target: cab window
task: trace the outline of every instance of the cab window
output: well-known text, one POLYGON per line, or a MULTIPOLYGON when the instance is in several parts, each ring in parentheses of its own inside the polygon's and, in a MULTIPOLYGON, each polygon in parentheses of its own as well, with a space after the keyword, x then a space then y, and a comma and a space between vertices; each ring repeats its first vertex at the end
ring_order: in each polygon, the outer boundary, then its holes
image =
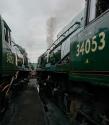
POLYGON ((88 3, 88 24, 90 22, 99 16, 103 13, 108 9, 109 9, 109 4, 108 0, 89 0, 88 3))
POLYGON ((6 42, 10 45, 11 45, 11 36, 10 31, 6 25, 4 25, 4 37, 6 42))
POLYGON ((108 8, 109 10, 109 1, 107 0, 97 0, 96 8, 97 6, 96 13, 96 17, 97 17, 107 10, 108 8))
POLYGON ((96 14, 96 4, 97 0, 92 0, 90 1, 90 5, 89 18, 89 22, 93 20, 94 18, 95 20, 96 14))

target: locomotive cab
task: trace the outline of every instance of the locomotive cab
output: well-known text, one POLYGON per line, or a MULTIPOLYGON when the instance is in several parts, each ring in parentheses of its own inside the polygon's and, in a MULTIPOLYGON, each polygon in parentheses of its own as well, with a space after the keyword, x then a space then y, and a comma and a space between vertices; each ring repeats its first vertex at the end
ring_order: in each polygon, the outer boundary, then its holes
POLYGON ((15 63, 15 55, 16 54, 12 53, 12 48, 11 35, 11 31, 7 24, 6 23, 2 18, 1 16, 0 19, 0 62, 1 60, 0 65, 0 74, 4 76, 6 76, 10 74, 14 71, 16 70, 15 63))
POLYGON ((98 18, 98 17, 109 9, 109 4, 108 0, 85 0, 87 1, 87 5, 86 3, 87 7, 86 5, 87 12, 86 16, 87 14, 86 21, 86 25, 95 19, 98 18))

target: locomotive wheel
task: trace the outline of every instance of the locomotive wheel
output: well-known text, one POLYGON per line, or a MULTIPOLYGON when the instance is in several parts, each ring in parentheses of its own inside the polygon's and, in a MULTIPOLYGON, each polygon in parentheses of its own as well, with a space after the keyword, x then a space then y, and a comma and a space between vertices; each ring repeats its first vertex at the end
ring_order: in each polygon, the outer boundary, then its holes
POLYGON ((70 120, 72 124, 76 124, 76 118, 78 114, 79 108, 80 110, 80 104, 79 99, 78 101, 75 97, 71 97, 70 106, 68 103, 69 107, 70 119, 70 120))
POLYGON ((70 107, 70 120, 72 124, 77 125, 98 125, 93 119, 92 121, 91 115, 90 117, 88 113, 90 113, 91 109, 89 106, 85 105, 85 103, 84 103, 80 100, 74 97, 71 98, 70 107))
POLYGON ((93 93, 93 90, 92 93, 88 93, 88 92, 87 90, 86 92, 84 88, 84 92, 88 94, 86 94, 81 95, 83 94, 81 92, 78 96, 78 93, 75 97, 71 96, 70 101, 71 99, 69 109, 70 109, 70 113, 71 121, 74 125, 78 124, 79 125, 109 125, 109 109, 108 105, 109 107, 108 97, 108 93, 102 94, 102 97, 99 92, 98 90, 96 93, 93 93))

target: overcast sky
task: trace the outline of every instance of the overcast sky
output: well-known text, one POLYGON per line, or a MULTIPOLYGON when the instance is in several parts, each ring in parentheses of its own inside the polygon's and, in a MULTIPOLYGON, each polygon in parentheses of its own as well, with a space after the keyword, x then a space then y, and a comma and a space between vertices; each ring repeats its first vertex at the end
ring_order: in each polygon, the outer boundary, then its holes
POLYGON ((61 29, 62 28, 70 22, 76 14, 80 12, 83 7, 84 9, 84 0, 0 0, 0 13, 7 23, 11 29, 12 30, 12 34, 17 44, 21 45, 22 46, 26 49, 27 52, 31 62, 36 62, 38 57, 45 51, 46 51, 47 47, 46 39, 47 35, 47 21, 50 17, 54 17, 58 20, 56 25, 56 29, 55 31, 56 33, 60 31, 61 29))

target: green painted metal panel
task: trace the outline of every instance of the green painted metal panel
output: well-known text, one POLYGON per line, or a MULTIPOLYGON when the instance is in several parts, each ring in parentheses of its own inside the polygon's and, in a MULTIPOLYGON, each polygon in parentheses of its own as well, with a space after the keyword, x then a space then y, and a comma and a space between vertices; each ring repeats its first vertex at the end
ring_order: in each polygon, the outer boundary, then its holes
POLYGON ((71 67, 69 63, 65 63, 67 64, 57 64, 56 67, 55 71, 58 72, 68 73, 70 71, 71 67))
POLYGON ((2 59, 1 64, 2 74, 1 72, 2 76, 12 75, 12 73, 15 73, 16 69, 15 57, 14 52, 13 54, 11 48, 13 47, 10 45, 9 44, 5 39, 5 35, 4 31, 5 25, 10 32, 10 30, 8 26, 5 21, 1 18, 1 24, 2 24, 1 28, 1 32, 2 36, 1 41, 2 46, 0 47, 2 47, 1 50, 2 50, 1 57, 2 59))
POLYGON ((85 80, 83 81, 88 81, 93 83, 97 81, 103 81, 100 79, 103 79, 104 82, 109 81, 108 78, 109 80, 109 59, 108 55, 109 51, 109 12, 107 12, 98 19, 95 21, 91 23, 83 30, 79 33, 74 36, 76 37, 72 37, 71 40, 71 50, 70 54, 71 60, 71 65, 72 67, 70 76, 74 77, 78 77, 78 74, 76 73, 79 73, 79 77, 80 77, 85 80), (108 75, 105 78, 100 76, 99 74, 108 75), (87 76, 88 73, 88 78, 87 76), (95 76, 95 80, 94 78, 95 76))

